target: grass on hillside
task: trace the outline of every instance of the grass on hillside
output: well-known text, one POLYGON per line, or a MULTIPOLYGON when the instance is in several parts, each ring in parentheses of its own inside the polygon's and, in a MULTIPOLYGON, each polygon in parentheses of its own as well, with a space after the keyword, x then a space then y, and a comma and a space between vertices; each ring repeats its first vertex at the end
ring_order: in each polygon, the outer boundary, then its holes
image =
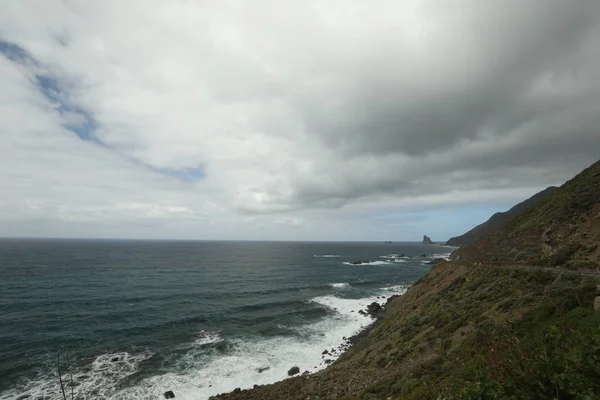
POLYGON ((389 318, 340 360, 369 370, 378 369, 388 377, 361 391, 359 398, 369 400, 390 399, 599 399, 600 395, 600 313, 593 310, 593 300, 599 294, 594 279, 571 274, 559 275, 541 271, 464 268, 461 274, 450 276, 454 267, 446 266, 448 272, 442 271, 429 280, 417 283, 414 299, 407 298, 396 312, 405 314, 389 318), (418 285, 425 289, 419 294, 418 285), (435 295, 432 288, 440 288, 435 295))

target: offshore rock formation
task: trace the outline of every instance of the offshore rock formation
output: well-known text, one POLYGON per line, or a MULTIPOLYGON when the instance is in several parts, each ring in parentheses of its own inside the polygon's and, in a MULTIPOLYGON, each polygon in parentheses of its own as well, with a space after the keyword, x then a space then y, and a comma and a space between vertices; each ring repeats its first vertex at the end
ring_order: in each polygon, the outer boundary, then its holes
POLYGON ((422 244, 433 244, 432 240, 426 235, 424 235, 422 242, 422 244))

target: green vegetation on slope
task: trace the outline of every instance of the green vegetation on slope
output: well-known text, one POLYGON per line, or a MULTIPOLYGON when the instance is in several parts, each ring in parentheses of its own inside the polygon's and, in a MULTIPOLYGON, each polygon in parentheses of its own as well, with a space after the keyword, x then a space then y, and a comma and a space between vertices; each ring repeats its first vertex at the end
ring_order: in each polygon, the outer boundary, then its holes
POLYGON ((479 225, 462 235, 449 239, 446 243, 446 245, 462 247, 469 245, 475 242, 482 237, 499 228, 513 217, 520 215, 524 213, 540 201, 545 198, 559 188, 551 186, 540 192, 528 199, 516 205, 506 212, 500 212, 496 213, 485 222, 479 225))
POLYGON ((454 262, 438 264, 405 294, 390 304, 386 317, 371 333, 326 370, 308 377, 299 377, 245 391, 221 396, 230 399, 444 399, 544 399, 548 398, 571 399, 600 398, 600 334, 600 313, 593 311, 594 298, 599 295, 595 279, 568 272, 555 273, 541 270, 484 268, 454 262))
POLYGON ((600 164, 599 161, 527 211, 471 245, 457 250, 454 261, 438 263, 402 296, 390 303, 386 310, 384 320, 329 368, 313 375, 288 379, 281 382, 219 396, 223 399, 368 399, 599 399, 600 392, 600 311, 594 311, 594 303, 600 306, 599 276, 600 248, 600 164))
POLYGON ((460 260, 492 264, 515 264, 548 266, 567 265, 574 269, 583 268, 596 268, 600 262, 600 161, 585 170, 524 213, 515 217, 496 230, 469 246, 458 250, 453 257, 460 260))

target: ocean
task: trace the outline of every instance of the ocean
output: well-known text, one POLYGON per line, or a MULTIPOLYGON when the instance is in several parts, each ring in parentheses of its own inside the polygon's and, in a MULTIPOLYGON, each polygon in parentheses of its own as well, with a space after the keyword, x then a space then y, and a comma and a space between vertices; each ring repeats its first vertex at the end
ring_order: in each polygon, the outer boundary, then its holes
POLYGON ((453 249, 445 246, 407 243, 176 241, 0 239, 0 399, 62 399, 57 371, 58 357, 65 382, 67 395, 80 399, 160 399, 167 390, 173 391, 177 399, 203 400, 215 394, 272 382, 287 378, 287 371, 294 366, 311 373, 322 369, 340 354, 322 357, 323 350, 337 349, 346 339, 367 327, 374 320, 357 312, 375 300, 383 304, 389 296, 401 293, 428 271, 434 258, 448 256, 453 249), (355 260, 369 261, 359 265, 350 264, 355 260))

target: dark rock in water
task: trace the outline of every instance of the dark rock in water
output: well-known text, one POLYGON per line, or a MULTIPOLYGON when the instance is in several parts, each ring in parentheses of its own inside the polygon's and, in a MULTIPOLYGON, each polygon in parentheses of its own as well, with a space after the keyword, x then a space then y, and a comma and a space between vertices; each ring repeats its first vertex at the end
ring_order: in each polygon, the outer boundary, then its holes
POLYGON ((367 315, 367 313, 363 310, 359 310, 359 313, 363 315, 367 315))
POLYGON ((90 376, 88 375, 79 375, 81 376, 77 376, 77 379, 81 380, 85 380, 90 378, 90 376))
POLYGON ((270 366, 265 366, 267 367, 261 367, 256 370, 258 371, 256 372, 261 373, 270 369, 270 366))
POLYGON ((116 357, 111 358, 111 362, 116 362, 120 361, 120 359, 117 355, 116 357))
POLYGON ((374 317, 376 316, 383 311, 383 309, 379 303, 375 302, 372 302, 367 308, 367 313, 372 316, 374 317))
POLYGON ((328 359, 324 361, 326 365, 327 364, 328 365, 332 363, 333 361, 332 359, 328 359))
POLYGON ((369 261, 367 260, 354 260, 356 261, 351 261, 350 264, 357 265, 365 264, 369 264, 369 261))
POLYGON ((27 394, 23 395, 22 395, 16 398, 16 400, 22 400, 27 399, 31 397, 31 395, 27 394))
POLYGON ((422 254, 421 257, 423 257, 423 258, 427 257, 427 254, 422 254))
POLYGON ((398 257, 405 257, 405 254, 403 253, 398 257))
POLYGON ((328 350, 324 350, 322 353, 322 355, 325 355, 329 353, 328 350))
POLYGON ((300 371, 299 367, 295 366, 288 370, 288 376, 292 376, 298 374, 300 371))
POLYGON ((164 397, 168 399, 175 398, 175 396, 173 392, 174 391, 168 391, 164 393, 164 397))
POLYGON ((424 235, 423 239, 422 244, 433 244, 432 240, 426 235, 424 235))
POLYGON ((66 382, 65 386, 70 387, 75 387, 81 385, 81 383, 76 381, 71 381, 67 383, 66 382))

